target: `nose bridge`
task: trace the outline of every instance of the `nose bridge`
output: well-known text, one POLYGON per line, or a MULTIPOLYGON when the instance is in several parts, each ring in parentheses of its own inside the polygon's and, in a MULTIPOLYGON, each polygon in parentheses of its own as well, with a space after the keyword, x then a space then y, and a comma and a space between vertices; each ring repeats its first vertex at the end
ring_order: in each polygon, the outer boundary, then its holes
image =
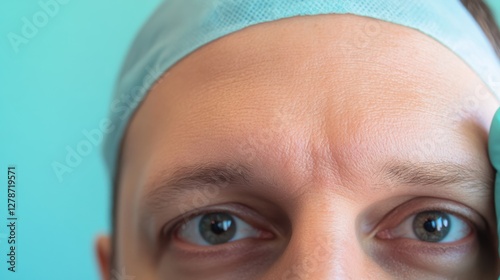
POLYGON ((282 258, 285 268, 280 279, 364 279, 366 275, 364 269, 368 268, 364 254, 356 233, 355 220, 356 212, 348 201, 338 198, 337 199, 320 195, 309 194, 305 196, 300 210, 292 223, 293 230, 290 242, 282 258))

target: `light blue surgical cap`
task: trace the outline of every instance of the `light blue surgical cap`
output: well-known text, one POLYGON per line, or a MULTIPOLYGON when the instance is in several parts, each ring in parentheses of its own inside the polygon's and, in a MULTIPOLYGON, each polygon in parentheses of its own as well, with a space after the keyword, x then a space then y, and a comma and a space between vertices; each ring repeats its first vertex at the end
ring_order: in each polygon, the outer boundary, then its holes
POLYGON ((327 14, 351 14, 369 17, 413 28, 433 38, 451 50, 473 69, 495 95, 500 98, 500 64, 491 44, 477 23, 459 0, 281 0, 166 0, 158 8, 138 34, 129 52, 119 78, 115 94, 111 104, 110 127, 111 132, 107 134, 103 150, 112 180, 115 174, 122 139, 130 119, 155 81, 177 62, 198 48, 223 36, 256 24, 297 16, 327 14))

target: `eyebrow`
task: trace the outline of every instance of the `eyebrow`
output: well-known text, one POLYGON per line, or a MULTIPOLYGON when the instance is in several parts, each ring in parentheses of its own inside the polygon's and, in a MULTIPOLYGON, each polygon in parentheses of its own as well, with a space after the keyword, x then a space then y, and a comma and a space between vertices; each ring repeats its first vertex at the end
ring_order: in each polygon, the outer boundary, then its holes
MULTIPOLYGON (((244 187, 250 188, 258 183, 257 177, 245 165, 224 163, 207 163, 180 167, 170 174, 164 172, 160 173, 157 179, 147 188, 152 190, 146 193, 143 199, 143 205, 153 212, 161 211, 167 205, 175 202, 181 196, 198 191, 209 185, 215 186, 220 190, 225 188, 244 187)), ((417 187, 442 186, 451 186, 460 188, 470 194, 485 195, 491 193, 494 179, 481 169, 476 169, 469 165, 463 165, 447 162, 435 163, 431 162, 417 163, 394 161, 388 161, 377 173, 387 187, 404 185, 417 187)))
POLYGON ((256 181, 255 177, 246 166, 240 164, 228 163, 207 163, 178 167, 170 174, 161 171, 148 189, 153 189, 144 196, 144 204, 152 210, 158 210, 162 208, 165 203, 171 203, 177 199, 181 195, 199 190, 209 185, 217 187, 220 190, 230 186, 249 186, 256 181))
POLYGON ((389 161, 381 170, 385 180, 394 184, 401 185, 422 186, 420 187, 450 185, 457 186, 464 189, 469 192, 489 193, 492 189, 493 183, 493 178, 488 176, 488 172, 475 168, 471 165, 464 165, 447 162, 438 162, 417 163, 394 161, 389 161))

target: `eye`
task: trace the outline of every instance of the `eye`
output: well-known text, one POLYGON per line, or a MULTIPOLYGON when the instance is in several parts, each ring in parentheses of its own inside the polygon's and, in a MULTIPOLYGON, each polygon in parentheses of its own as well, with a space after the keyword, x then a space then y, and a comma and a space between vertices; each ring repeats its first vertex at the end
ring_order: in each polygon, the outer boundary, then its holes
POLYGON ((214 212, 196 216, 183 224, 179 227, 176 233, 179 238, 183 241, 197 245, 206 246, 216 245, 230 242, 242 239, 251 238, 259 238, 266 237, 267 234, 245 222, 236 216, 226 212, 214 212))
POLYGON ((389 230, 389 235, 393 238, 406 238, 417 239, 425 242, 446 243, 454 242, 462 239, 468 236, 472 230, 468 223, 456 216, 442 211, 424 211, 411 216, 397 227, 393 229, 389 230))

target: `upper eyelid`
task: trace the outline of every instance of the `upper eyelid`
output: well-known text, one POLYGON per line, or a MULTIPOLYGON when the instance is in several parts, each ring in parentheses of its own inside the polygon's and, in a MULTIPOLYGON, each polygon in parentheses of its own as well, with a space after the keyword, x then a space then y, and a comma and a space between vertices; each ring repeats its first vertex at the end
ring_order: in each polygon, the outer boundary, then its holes
POLYGON ((489 230, 488 224, 484 218, 473 210, 463 205, 459 205, 459 203, 450 201, 444 202, 447 200, 441 199, 420 197, 406 202, 399 205, 382 218, 382 219, 373 229, 371 234, 376 234, 376 233, 389 228, 393 228, 412 216, 425 211, 440 211, 452 214, 459 217, 473 229, 478 230, 485 231, 489 230), (427 204, 419 207, 418 203, 427 204), (414 209, 410 211, 406 210, 407 208, 414 209), (387 226, 387 224, 392 224, 392 226, 387 226), (428 202, 419 202, 425 200, 428 202), (393 220, 387 222, 385 220, 393 220))
POLYGON ((214 209, 202 209, 188 215, 188 216, 181 219, 182 220, 177 220, 177 219, 173 221, 172 226, 170 231, 174 232, 180 228, 183 225, 194 220, 196 218, 200 216, 212 213, 221 212, 228 213, 233 216, 234 216, 243 221, 245 221, 245 219, 236 214, 231 211, 214 209))
POLYGON ((241 220, 258 229, 262 230, 271 231, 275 234, 279 231, 270 223, 263 220, 263 217, 257 217, 260 215, 250 208, 237 203, 229 203, 225 204, 213 205, 195 209, 170 221, 166 224, 161 227, 158 238, 162 238, 162 236, 167 235, 171 236, 182 224, 186 222, 191 220, 197 216, 215 212, 227 212, 237 217, 241 220))
MULTIPOLYGON (((470 230, 469 235, 477 231, 475 225, 470 223, 472 222, 468 219, 460 215, 455 213, 451 213, 447 211, 435 210, 430 210, 431 211, 435 211, 442 212, 450 216, 452 216, 460 220, 468 226, 470 230)), ((425 211, 418 211, 414 213, 409 215, 405 218, 395 227, 391 229, 389 229, 389 232, 392 232, 403 225, 405 223, 411 223, 410 220, 414 219, 417 215, 423 212, 427 212, 429 210, 423 210, 425 211)), ((445 244, 449 242, 447 242, 437 242, 440 244, 445 244)))

